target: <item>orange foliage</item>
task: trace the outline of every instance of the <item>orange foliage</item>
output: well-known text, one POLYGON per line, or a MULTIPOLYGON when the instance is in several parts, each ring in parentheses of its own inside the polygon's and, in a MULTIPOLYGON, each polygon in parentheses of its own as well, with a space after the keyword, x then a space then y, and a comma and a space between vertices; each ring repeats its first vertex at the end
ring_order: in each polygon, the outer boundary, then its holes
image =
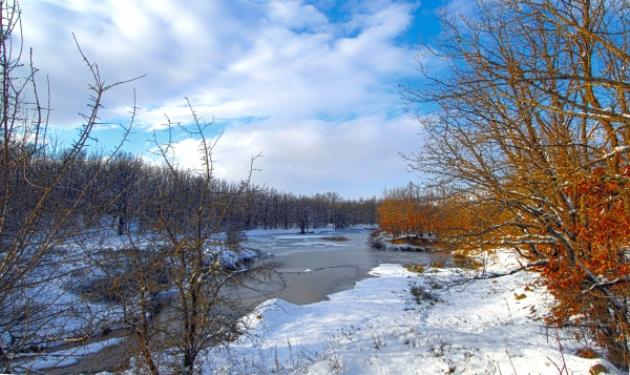
POLYGON ((406 235, 412 235, 420 234, 429 230, 429 219, 420 207, 417 201, 411 198, 387 198, 380 203, 378 207, 378 222, 381 229, 386 231, 395 236, 406 235))
POLYGON ((436 198, 431 196, 425 197, 402 196, 398 195, 386 198, 378 205, 378 222, 381 229, 390 233, 395 237, 404 236, 414 236, 423 234, 431 234, 442 241, 437 245, 445 250, 454 249, 461 251, 484 248, 483 242, 489 241, 489 236, 482 234, 484 227, 499 220, 501 216, 495 207, 488 204, 481 204, 462 196, 453 195, 436 198))
MULTIPOLYGON (((626 343, 630 336, 630 325, 626 315, 628 307, 613 306, 611 301, 630 301, 630 193, 626 182, 630 180, 630 166, 625 166, 618 175, 599 167, 590 173, 575 174, 567 177, 571 184, 560 191, 570 209, 559 209, 555 211, 561 216, 557 222, 543 222, 537 217, 515 216, 514 211, 490 200, 473 199, 465 195, 453 195, 437 199, 424 199, 402 195, 389 197, 381 202, 378 208, 379 224, 382 229, 396 236, 429 233, 437 235, 440 241, 436 246, 463 251, 508 246, 512 246, 531 259, 546 261, 535 270, 540 272, 548 289, 555 297, 557 302, 548 319, 550 324, 561 325, 571 322, 585 328, 584 333, 607 349, 608 357, 618 364, 628 364, 629 355, 626 343), (566 241, 544 243, 553 233, 559 233, 566 241), (497 224, 515 222, 516 218, 528 230, 524 238, 522 227, 497 224), (542 242, 528 242, 529 238, 542 242), (597 283, 606 283, 604 288, 597 283), (503 242, 512 238, 514 242, 503 242)), ((515 180, 512 190, 519 190, 519 183, 515 180)), ((555 197, 549 186, 548 196, 555 197)), ((528 195, 524 189, 522 195, 528 195)))
MULTIPOLYGON (((565 192, 576 202, 576 211, 580 214, 573 227, 568 229, 575 235, 575 243, 572 249, 561 246, 548 247, 545 252, 549 254, 549 264, 541 271, 549 290, 553 293, 558 302, 548 321, 559 324, 565 323, 571 318, 577 318, 578 323, 588 325, 595 339, 607 347, 610 354, 617 363, 628 363, 628 353, 625 344, 630 334, 630 327, 622 309, 611 309, 610 293, 620 300, 630 298, 630 281, 614 283, 607 287, 608 296, 601 288, 597 288, 592 276, 604 281, 610 282, 630 277, 630 207, 628 203, 629 194, 624 184, 620 183, 600 168, 589 175, 578 177, 576 183, 565 192), (608 324, 604 326, 596 323, 600 318, 608 324), (588 321, 584 321, 583 317, 588 317, 588 321)), ((625 167, 621 179, 630 177, 630 167, 625 167)))

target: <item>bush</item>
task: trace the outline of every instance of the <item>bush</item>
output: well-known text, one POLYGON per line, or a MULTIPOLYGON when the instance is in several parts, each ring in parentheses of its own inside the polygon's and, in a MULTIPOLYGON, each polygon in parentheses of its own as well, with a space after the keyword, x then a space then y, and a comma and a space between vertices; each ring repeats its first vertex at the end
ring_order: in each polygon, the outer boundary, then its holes
POLYGON ((426 270, 425 269, 424 265, 420 264, 406 264, 405 263, 404 268, 411 272, 418 273, 422 273, 426 270))
POLYGON ((483 266, 482 262, 478 260, 461 253, 453 253, 452 258, 453 262, 457 267, 465 269, 471 269, 475 270, 479 269, 483 266))
POLYGON ((424 289, 419 286, 416 285, 411 287, 410 292, 415 298, 417 304, 421 304, 422 301, 426 301, 433 305, 439 301, 438 297, 432 293, 424 290, 424 289))
POLYGON ((600 355, 592 349, 588 347, 584 347, 576 350, 576 356, 581 357, 579 358, 593 359, 600 358, 600 355))
POLYGON ((375 249, 381 250, 385 248, 384 238, 382 237, 383 231, 379 230, 374 230, 376 231, 371 232, 369 236, 368 240, 370 247, 374 248, 375 249))

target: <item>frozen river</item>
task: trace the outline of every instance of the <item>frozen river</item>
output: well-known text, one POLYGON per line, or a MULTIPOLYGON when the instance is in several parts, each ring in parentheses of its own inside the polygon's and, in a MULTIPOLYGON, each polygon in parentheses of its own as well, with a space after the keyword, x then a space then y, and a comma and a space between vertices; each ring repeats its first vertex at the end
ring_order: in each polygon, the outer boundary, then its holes
POLYGON ((371 248, 368 243, 369 230, 329 230, 306 235, 279 233, 256 233, 248 238, 247 245, 274 254, 269 261, 281 276, 286 284, 281 291, 279 285, 269 285, 277 290, 266 297, 278 297, 295 304, 308 304, 326 299, 327 295, 352 288, 357 281, 369 277, 368 272, 375 267, 382 263, 404 264, 415 263, 430 264, 436 255, 419 252, 403 252, 376 250, 371 248), (344 236, 348 241, 335 241, 328 239, 333 236, 344 236))

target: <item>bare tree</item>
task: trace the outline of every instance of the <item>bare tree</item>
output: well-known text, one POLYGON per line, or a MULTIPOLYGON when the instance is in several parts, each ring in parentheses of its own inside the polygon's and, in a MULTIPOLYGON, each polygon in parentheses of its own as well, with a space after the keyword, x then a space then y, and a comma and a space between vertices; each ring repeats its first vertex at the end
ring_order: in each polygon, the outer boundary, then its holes
MULTIPOLYGON (((98 172, 85 178, 85 183, 78 186, 67 186, 68 177, 75 166, 84 159, 88 140, 98 118, 105 93, 122 82, 107 84, 102 79, 97 65, 89 61, 79 47, 79 51, 91 74, 89 113, 83 115, 84 122, 78 135, 69 148, 59 155, 50 155, 47 132, 50 104, 42 104, 36 83, 37 70, 32 62, 32 50, 27 54, 31 61, 26 65, 23 61, 26 52, 23 48, 19 4, 15 1, 1 0, 0 5, 0 135, 0 367, 10 371, 12 363, 51 342, 68 337, 77 332, 69 332, 53 324, 56 318, 68 313, 68 307, 47 296, 47 288, 64 272, 56 266, 63 263, 63 254, 53 251, 72 230, 72 220, 98 172)), ((126 137, 129 128, 124 128, 122 139, 126 137)))
POLYGON ((207 133, 212 124, 201 119, 189 103, 193 124, 187 127, 169 120, 169 135, 175 126, 199 141, 199 152, 202 167, 198 170, 184 169, 176 164, 172 154, 173 144, 171 137, 164 143, 158 141, 156 136, 156 152, 163 160, 164 166, 156 171, 155 178, 136 182, 136 186, 149 188, 149 184, 153 185, 155 195, 149 196, 140 204, 150 207, 153 216, 142 219, 152 222, 143 229, 127 232, 128 246, 104 255, 97 266, 107 275, 98 292, 113 297, 122 309, 123 323, 130 335, 128 344, 136 359, 136 368, 145 368, 154 375, 163 371, 194 374, 200 352, 234 338, 242 333, 241 317, 251 308, 234 293, 237 283, 241 289, 252 273, 262 271, 258 268, 238 268, 225 259, 238 256, 241 251, 240 237, 232 232, 227 218, 239 209, 237 202, 250 187, 251 174, 238 186, 226 184, 214 177, 213 151, 218 140, 208 138, 207 133))
MULTIPOLYGON (((426 76, 428 88, 404 92, 410 101, 437 103, 440 110, 422 122, 429 141, 413 163, 416 168, 432 175, 436 184, 448 188, 470 205, 490 207, 493 214, 450 233, 463 247, 508 246, 545 268, 545 280, 560 302, 554 312, 555 322, 568 323, 571 316, 581 315, 587 332, 608 349, 609 359, 626 368, 630 359, 629 335, 630 329, 629 293, 630 277, 622 256, 628 247, 628 226, 630 214, 629 164, 630 140, 629 32, 630 4, 625 0, 584 0, 572 1, 550 0, 512 0, 503 2, 479 1, 475 18, 444 19, 447 33, 437 52, 449 66, 438 78, 426 76)), ((490 210, 477 210, 481 217, 490 210)))

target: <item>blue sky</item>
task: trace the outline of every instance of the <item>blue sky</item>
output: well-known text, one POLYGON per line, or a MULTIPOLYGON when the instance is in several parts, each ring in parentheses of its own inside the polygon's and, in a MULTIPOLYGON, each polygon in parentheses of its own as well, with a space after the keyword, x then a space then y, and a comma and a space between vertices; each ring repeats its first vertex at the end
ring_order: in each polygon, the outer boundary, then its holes
MULTIPOLYGON (((184 2, 173 0, 31 0, 22 2, 25 44, 32 47, 41 78, 50 77, 52 108, 51 129, 64 141, 70 139, 80 124, 78 113, 86 111, 89 75, 72 40, 73 31, 89 58, 98 63, 105 81, 112 82, 142 75, 147 77, 108 92, 101 118, 105 122, 126 124, 135 88, 139 110, 137 120, 125 149, 151 159, 152 133, 165 137, 165 113, 174 121, 188 123, 190 118, 184 97, 188 97, 198 112, 206 119, 216 119, 212 136, 224 131, 216 150, 217 175, 234 182, 246 176, 251 156, 261 153, 254 182, 298 193, 336 191, 347 197, 367 197, 380 194, 384 188, 402 185, 419 177, 410 174, 400 153, 413 153, 421 144, 415 108, 407 107, 400 98, 399 84, 413 85, 418 80, 417 59, 432 67, 440 67, 440 61, 424 52, 422 43, 430 43, 439 34, 438 11, 465 12, 466 0, 400 1, 389 0, 351 1, 195 0, 184 2)), ((183 168, 198 165, 197 140, 177 131, 174 156, 183 168)), ((102 125, 94 134, 93 147, 108 149, 119 139, 120 132, 115 125, 102 125)))

